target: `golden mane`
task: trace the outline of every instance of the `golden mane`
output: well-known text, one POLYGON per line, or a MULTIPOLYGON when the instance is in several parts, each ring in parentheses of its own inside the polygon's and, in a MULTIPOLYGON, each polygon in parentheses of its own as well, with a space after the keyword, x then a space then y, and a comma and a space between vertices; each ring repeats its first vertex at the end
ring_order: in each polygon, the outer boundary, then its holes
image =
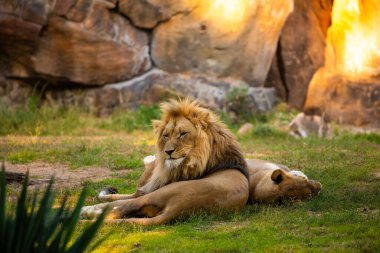
MULTIPOLYGON (((237 140, 225 124, 221 122, 215 114, 209 110, 203 107, 196 101, 192 101, 189 99, 173 100, 161 104, 162 115, 161 120, 157 120, 153 121, 154 130, 159 139, 169 121, 180 117, 184 117, 192 123, 197 130, 196 148, 192 152, 190 157, 187 157, 185 162, 178 169, 169 171, 164 169, 164 160, 158 156, 155 170, 161 174, 162 180, 158 188, 166 184, 173 182, 185 180, 198 179, 218 170, 227 169, 238 169, 248 178, 247 167, 237 140)), ((159 153, 162 149, 157 141, 157 150, 159 153)))

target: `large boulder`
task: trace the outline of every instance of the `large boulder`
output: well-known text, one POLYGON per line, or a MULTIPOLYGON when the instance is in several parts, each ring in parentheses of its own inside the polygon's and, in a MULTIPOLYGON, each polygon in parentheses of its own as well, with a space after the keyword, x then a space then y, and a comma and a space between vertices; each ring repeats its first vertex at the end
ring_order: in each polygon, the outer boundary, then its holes
MULTIPOLYGON (((233 1, 207 1, 199 1, 198 5, 189 12, 179 12, 167 21, 161 23, 154 29, 152 45, 152 57, 156 66, 171 73, 183 72, 200 73, 218 77, 231 77, 243 80, 253 86, 263 85, 275 51, 279 34, 288 15, 293 9, 293 0, 274 0, 269 4, 264 0, 251 1, 245 0, 233 1)), ((163 5, 166 1, 154 1, 163 5)))
POLYGON ((280 97, 294 107, 298 109, 302 109, 305 101, 309 84, 315 72, 324 65, 325 59, 326 36, 327 30, 331 22, 332 0, 314 0, 310 1, 298 0, 294 0, 294 10, 287 20, 282 31, 278 44, 276 56, 273 60, 269 74, 266 82, 266 86, 275 87, 280 97))
POLYGON ((0 62, 3 67, 2 72, 5 77, 43 78, 50 83, 78 83, 88 85, 100 85, 129 79, 150 69, 151 63, 149 55, 148 34, 133 27, 125 17, 113 11, 116 7, 116 1, 106 0, 99 0, 95 1, 87 0, 42 1, 38 0, 28 1, 24 6, 20 3, 10 4, 8 0, 6 4, 0 6, 0 62))
POLYGON ((31 97, 31 96, 36 95, 36 93, 32 86, 25 82, 21 80, 7 80, 3 78, 0 75, 0 102, 3 106, 4 104, 12 107, 13 108, 25 106, 31 97))
POLYGON ((135 26, 148 29, 154 28, 158 24, 169 19, 173 16, 179 14, 187 14, 191 11, 198 6, 201 1, 202 0, 143 0, 145 1, 138 0, 119 0, 119 8, 120 12, 124 14, 130 18, 135 26))
POLYGON ((38 38, 42 28, 42 25, 23 20, 13 15, 0 13, 0 76, 5 76, 26 77, 30 76, 29 66, 31 66, 31 57, 30 57, 37 47, 38 38))
POLYGON ((310 84, 304 110, 308 114, 314 114, 323 115, 327 121, 334 121, 343 124, 348 124, 358 126, 380 127, 380 81, 378 78, 360 77, 355 77, 349 76, 336 72, 331 72, 329 69, 321 68, 315 74, 310 84))
POLYGON ((380 0, 357 1, 353 1, 349 7, 347 1, 337 0, 334 3, 333 18, 334 22, 328 31, 327 42, 326 59, 325 66, 330 69, 345 75, 373 77, 375 78, 380 76, 380 35, 379 31, 380 17, 380 0))
MULTIPOLYGON (((203 104, 208 107, 218 111, 231 108, 228 103, 228 96, 234 89, 238 89, 243 86, 248 87, 248 85, 242 81, 231 79, 217 79, 203 75, 173 74, 157 69, 153 69, 145 74, 128 81, 111 84, 101 88, 82 89, 74 89, 59 91, 52 89, 47 89, 44 96, 44 103, 51 105, 73 105, 82 107, 93 113, 101 116, 110 114, 116 108, 135 108, 139 105, 153 105, 168 98, 187 97, 196 98, 203 104)), ((247 88, 245 95, 247 103, 245 104, 243 109, 252 113, 258 113, 265 112, 273 108, 276 101, 275 96, 275 92, 273 88, 247 88)))

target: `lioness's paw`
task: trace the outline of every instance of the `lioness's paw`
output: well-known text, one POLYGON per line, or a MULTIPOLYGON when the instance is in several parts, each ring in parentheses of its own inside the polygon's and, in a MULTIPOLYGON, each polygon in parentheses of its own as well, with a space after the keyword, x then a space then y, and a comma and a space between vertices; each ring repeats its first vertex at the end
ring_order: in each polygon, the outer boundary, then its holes
POLYGON ((99 216, 103 211, 101 208, 98 208, 94 206, 83 206, 80 213, 80 218, 83 219, 93 219, 99 216))

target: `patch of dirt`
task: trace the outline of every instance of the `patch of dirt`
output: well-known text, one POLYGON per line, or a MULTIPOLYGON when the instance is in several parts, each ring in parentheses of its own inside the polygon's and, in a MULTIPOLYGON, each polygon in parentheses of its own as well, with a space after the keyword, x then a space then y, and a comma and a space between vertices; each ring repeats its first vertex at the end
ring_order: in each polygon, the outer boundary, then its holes
POLYGON ((374 177, 375 179, 380 181, 380 171, 374 173, 374 177))
POLYGON ((55 188, 63 188, 70 187, 79 186, 85 181, 99 181, 106 178, 113 177, 121 176, 127 174, 131 172, 131 170, 121 170, 115 171, 108 168, 90 167, 72 170, 66 165, 55 163, 37 162, 33 162, 28 164, 17 164, 5 163, 6 171, 12 172, 25 173, 29 170, 30 176, 31 178, 44 179, 40 181, 45 181, 45 179, 49 179, 54 175, 55 177, 55 188))
POLYGON ((364 216, 376 215, 380 212, 379 211, 378 209, 370 208, 366 206, 364 207, 358 208, 356 209, 359 214, 359 215, 364 216))
POLYGON ((244 227, 249 226, 249 222, 244 221, 240 222, 226 222, 222 221, 224 222, 216 222, 212 225, 211 226, 212 229, 222 230, 225 232, 229 232, 236 231, 244 227))

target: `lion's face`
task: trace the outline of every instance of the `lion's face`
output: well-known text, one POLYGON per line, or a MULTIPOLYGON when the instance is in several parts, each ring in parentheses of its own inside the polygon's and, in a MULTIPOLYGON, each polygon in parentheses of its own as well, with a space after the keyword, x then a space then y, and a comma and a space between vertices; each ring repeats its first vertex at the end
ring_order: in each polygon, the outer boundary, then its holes
POLYGON ((212 168, 227 161, 235 162, 242 160, 244 161, 238 144, 233 135, 229 130, 218 118, 213 112, 201 106, 197 102, 186 99, 177 101, 173 100, 166 103, 161 104, 162 115, 160 120, 156 120, 152 121, 154 131, 157 138, 156 169, 155 177, 162 181, 157 185, 163 185, 169 182, 173 182, 200 178, 207 170, 212 168))
POLYGON ((199 130, 195 127, 193 123, 184 117, 175 117, 170 119, 161 132, 160 136, 159 136, 157 145, 158 147, 158 155, 165 164, 166 169, 173 169, 178 167, 184 163, 189 162, 197 149, 194 148, 198 146, 199 138, 199 130))
POLYGON ((320 183, 316 181, 308 179, 306 175, 299 171, 286 171, 282 169, 276 169, 272 173, 265 178, 259 183, 262 185, 261 189, 257 188, 254 199, 255 201, 268 203, 271 202, 276 202, 286 200, 294 201, 299 200, 304 200, 319 193, 322 187, 320 183))

